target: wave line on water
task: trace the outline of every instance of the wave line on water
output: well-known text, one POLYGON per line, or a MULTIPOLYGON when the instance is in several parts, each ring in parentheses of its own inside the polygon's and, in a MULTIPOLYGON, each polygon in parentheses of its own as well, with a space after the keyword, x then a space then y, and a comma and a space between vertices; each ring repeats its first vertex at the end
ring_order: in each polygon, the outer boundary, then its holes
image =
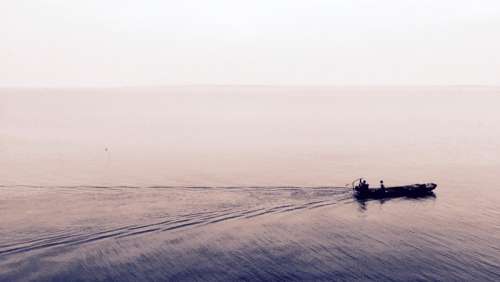
POLYGON ((330 186, 326 185, 310 186, 298 186, 276 185, 265 185, 257 186, 253 185, 229 186, 213 186, 179 185, 147 185, 143 186, 127 185, 40 185, 18 184, 13 185, 0 185, 0 188, 17 188, 15 187, 23 188, 46 189, 50 188, 69 189, 78 189, 82 188, 93 189, 177 189, 181 188, 188 189, 235 189, 233 190, 242 189, 278 189, 282 190, 291 189, 350 189, 352 188, 345 186, 330 186))
MULTIPOLYGON (((176 231, 182 229, 199 227, 212 225, 231 220, 252 220, 257 217, 284 214, 309 209, 313 209, 333 205, 339 203, 349 198, 340 197, 335 199, 325 200, 313 199, 309 198, 305 201, 300 201, 275 203, 271 205, 220 209, 203 212, 189 213, 171 216, 167 216, 161 220, 156 222, 147 222, 143 224, 139 224, 135 223, 94 232, 76 232, 69 230, 66 232, 50 236, 21 241, 16 243, 6 244, 0 246, 0 256, 10 255, 58 247, 63 247, 78 246, 84 244, 91 243, 108 239, 117 239, 148 234, 155 232, 176 231)), ((335 193, 329 195, 338 197, 346 193, 335 193)))

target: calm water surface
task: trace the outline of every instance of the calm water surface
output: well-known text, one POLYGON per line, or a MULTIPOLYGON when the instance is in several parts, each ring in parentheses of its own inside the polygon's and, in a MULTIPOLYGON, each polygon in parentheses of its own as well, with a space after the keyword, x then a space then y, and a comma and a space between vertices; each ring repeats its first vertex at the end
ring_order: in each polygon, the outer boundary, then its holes
POLYGON ((142 281, 181 280, 369 280, 400 281, 417 280, 500 281, 500 186, 497 179, 500 168, 500 115, 497 110, 500 100, 500 89, 479 87, 400 88, 175 87, 158 89, 1 90, 0 103, 0 281, 142 281), (363 175, 374 184, 383 177, 387 186, 420 182, 437 182, 436 194, 427 197, 358 201, 344 185, 363 175))

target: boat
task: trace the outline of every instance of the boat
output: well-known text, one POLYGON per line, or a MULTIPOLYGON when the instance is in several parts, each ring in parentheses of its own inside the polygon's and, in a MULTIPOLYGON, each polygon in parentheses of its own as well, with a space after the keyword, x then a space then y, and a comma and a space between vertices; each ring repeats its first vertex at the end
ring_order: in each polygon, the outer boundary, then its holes
POLYGON ((362 179, 357 179, 359 180, 354 181, 352 186, 356 197, 363 198, 377 198, 400 197, 417 197, 422 196, 429 195, 433 194, 433 190, 437 187, 437 184, 433 183, 416 184, 400 186, 387 187, 365 188, 361 183, 362 179))

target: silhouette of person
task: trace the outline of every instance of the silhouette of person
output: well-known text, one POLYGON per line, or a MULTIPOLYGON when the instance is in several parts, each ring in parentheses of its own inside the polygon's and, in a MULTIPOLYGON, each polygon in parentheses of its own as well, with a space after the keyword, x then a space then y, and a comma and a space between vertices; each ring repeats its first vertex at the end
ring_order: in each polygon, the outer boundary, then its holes
POLYGON ((382 191, 385 191, 385 186, 383 180, 380 180, 380 187, 382 191))

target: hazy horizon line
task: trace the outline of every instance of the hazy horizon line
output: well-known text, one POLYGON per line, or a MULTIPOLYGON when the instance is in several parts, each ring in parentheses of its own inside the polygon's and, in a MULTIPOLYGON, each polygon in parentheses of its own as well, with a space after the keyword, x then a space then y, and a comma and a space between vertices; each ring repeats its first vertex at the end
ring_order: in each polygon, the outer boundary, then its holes
POLYGON ((229 87, 250 87, 285 88, 323 88, 321 87, 330 88, 393 88, 405 87, 422 88, 429 88, 440 87, 444 88, 457 87, 469 88, 473 87, 482 88, 496 88, 500 87, 500 83, 496 85, 492 84, 364 84, 360 85, 350 84, 176 84, 154 85, 149 85, 145 84, 137 85, 129 84, 131 85, 0 85, 0 89, 30 89, 34 90, 41 89, 105 89, 138 88, 186 88, 191 87, 195 88, 206 87, 218 87, 222 88, 229 87))

